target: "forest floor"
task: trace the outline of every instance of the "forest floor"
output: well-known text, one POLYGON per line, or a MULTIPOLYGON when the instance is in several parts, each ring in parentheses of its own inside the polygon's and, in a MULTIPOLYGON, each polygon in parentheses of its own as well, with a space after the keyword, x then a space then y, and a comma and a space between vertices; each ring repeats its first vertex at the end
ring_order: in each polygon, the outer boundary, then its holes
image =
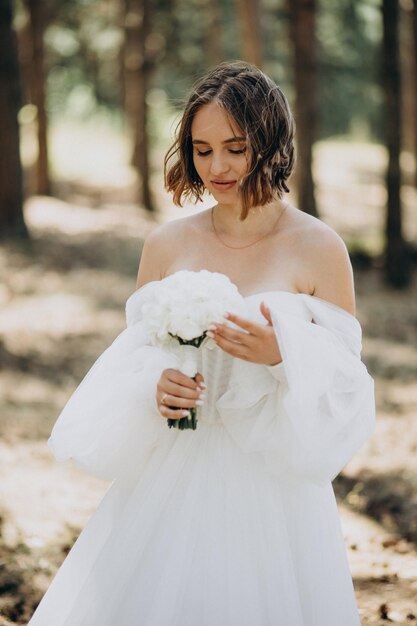
MULTIPOLYGON (((31 245, 3 244, 0 248, 0 453, 0 625, 25 624, 54 574, 106 490, 108 484, 85 475, 69 463, 56 464, 45 444, 58 413, 93 362, 124 327, 124 303, 134 289, 142 239, 155 226, 144 212, 128 204, 122 207, 97 201, 99 206, 88 206, 50 198, 37 198, 27 202, 26 213, 32 236, 31 245)), ((409 291, 392 291, 384 285, 378 268, 355 269, 358 316, 364 331, 363 358, 376 382, 378 417, 375 435, 334 482, 345 540, 363 626, 406 625, 417 623, 417 275, 409 291)))

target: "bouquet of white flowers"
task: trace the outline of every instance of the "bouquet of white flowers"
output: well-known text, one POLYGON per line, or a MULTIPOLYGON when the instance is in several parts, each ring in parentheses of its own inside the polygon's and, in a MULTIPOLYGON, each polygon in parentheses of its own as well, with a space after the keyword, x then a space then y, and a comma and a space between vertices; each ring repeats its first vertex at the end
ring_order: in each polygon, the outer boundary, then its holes
MULTIPOLYGON (((230 309, 239 314, 244 308, 244 300, 237 288, 226 275, 205 270, 197 271, 181 270, 155 283, 155 287, 146 293, 142 309, 143 320, 148 334, 153 344, 179 354, 180 360, 180 371, 195 380, 198 364, 198 350, 205 340, 212 341, 206 334, 210 323, 229 323, 223 314, 230 309)), ((195 429, 197 422, 197 408, 191 408, 189 417, 178 419, 168 419, 168 427, 189 428, 195 429)))

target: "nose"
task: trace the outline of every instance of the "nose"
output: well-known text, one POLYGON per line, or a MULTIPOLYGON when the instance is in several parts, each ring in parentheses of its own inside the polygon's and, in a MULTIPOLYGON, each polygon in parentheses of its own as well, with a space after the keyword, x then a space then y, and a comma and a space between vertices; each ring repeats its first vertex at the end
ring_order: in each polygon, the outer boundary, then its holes
POLYGON ((214 176, 219 176, 227 172, 230 168, 227 159, 223 154, 219 153, 217 154, 213 153, 210 165, 210 173, 214 176))

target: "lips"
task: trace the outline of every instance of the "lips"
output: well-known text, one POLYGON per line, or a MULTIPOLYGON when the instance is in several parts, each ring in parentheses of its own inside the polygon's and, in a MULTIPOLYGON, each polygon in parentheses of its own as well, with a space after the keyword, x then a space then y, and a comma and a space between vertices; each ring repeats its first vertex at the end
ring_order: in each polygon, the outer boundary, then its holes
POLYGON ((236 180, 229 181, 217 180, 212 180, 211 183, 216 190, 225 191, 232 188, 237 182, 236 180))

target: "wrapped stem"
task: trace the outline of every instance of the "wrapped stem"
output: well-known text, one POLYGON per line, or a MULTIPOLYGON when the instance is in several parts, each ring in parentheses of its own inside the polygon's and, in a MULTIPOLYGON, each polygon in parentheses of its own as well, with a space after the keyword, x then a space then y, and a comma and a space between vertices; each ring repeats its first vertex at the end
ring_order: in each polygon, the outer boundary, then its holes
MULTIPOLYGON (((180 345, 178 347, 180 362, 179 370, 186 375, 196 381, 196 376, 198 369, 198 361, 199 353, 198 348, 205 336, 186 342, 183 340, 179 341, 180 345)), ((187 409, 191 415, 177 419, 169 418, 167 421, 170 428, 174 427, 182 430, 187 429, 191 429, 195 430, 197 426, 197 407, 191 407, 187 409)), ((170 407, 168 408, 178 409, 178 407, 170 407)))

